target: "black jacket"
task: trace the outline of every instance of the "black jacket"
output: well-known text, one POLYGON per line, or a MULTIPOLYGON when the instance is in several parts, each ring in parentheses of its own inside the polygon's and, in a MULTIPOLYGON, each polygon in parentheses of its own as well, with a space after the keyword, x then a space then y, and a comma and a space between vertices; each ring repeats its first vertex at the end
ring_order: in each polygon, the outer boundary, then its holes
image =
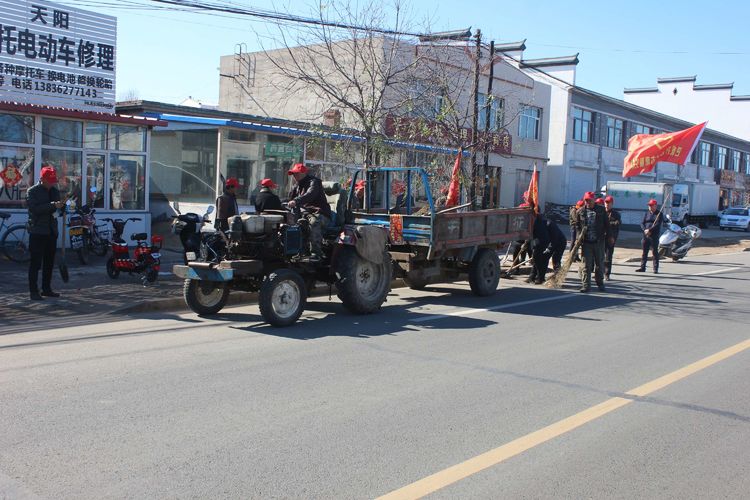
POLYGON ((619 235, 620 228, 621 224, 621 215, 618 210, 613 209, 607 212, 611 233, 612 238, 616 241, 619 235))
POLYGON ((551 220, 547 220, 546 222, 550 240, 550 244, 553 249, 560 248, 564 248, 567 243, 567 239, 564 234, 559 227, 555 222, 551 220))
POLYGON ((659 210, 653 213, 648 209, 644 216, 641 225, 642 230, 652 229, 650 236, 652 238, 656 237, 658 238, 661 232, 661 229, 663 218, 659 210))
POLYGON ((299 208, 303 208, 310 212, 319 213, 326 216, 331 219, 331 210, 324 192, 322 181, 318 178, 311 175, 306 175, 299 183, 294 186, 289 195, 289 200, 294 200, 299 208))
POLYGON ((535 251, 544 251, 548 246, 550 242, 550 237, 546 219, 541 215, 537 215, 534 220, 533 229, 533 238, 530 246, 535 251))
POLYGON ((28 189, 26 197, 29 216, 29 234, 50 235, 56 238, 58 234, 58 230, 57 219, 53 216, 56 210, 54 203, 60 200, 60 192, 55 186, 48 190, 40 182, 28 189))
POLYGON ((585 206, 579 209, 576 214, 576 226, 579 231, 582 231, 585 227, 587 236, 585 236, 583 242, 589 241, 589 237, 592 233, 596 235, 596 241, 606 241, 611 235, 611 230, 605 208, 600 205, 594 205, 593 209, 589 209, 585 206), (593 210, 595 214, 593 227, 588 227, 588 223, 586 215, 586 210, 593 210))
POLYGON ((223 194, 216 199, 216 207, 215 228, 226 231, 229 227, 228 223, 228 219, 233 216, 238 215, 238 207, 235 195, 229 193, 225 190, 223 194))
POLYGON ((266 187, 262 187, 255 198, 255 208, 258 213, 268 210, 282 210, 282 205, 279 197, 266 187))

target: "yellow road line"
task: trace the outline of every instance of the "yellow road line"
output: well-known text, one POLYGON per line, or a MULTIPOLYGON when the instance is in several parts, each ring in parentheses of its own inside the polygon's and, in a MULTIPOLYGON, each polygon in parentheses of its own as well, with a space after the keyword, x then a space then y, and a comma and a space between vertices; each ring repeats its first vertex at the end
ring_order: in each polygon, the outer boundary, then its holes
MULTIPOLYGON (((438 472, 380 497, 380 500, 411 499, 420 498, 515 456, 631 403, 634 399, 614 397, 599 404, 489 451, 438 472)), ((633 389, 625 393, 637 397, 643 397, 750 348, 750 338, 737 344, 633 389)))

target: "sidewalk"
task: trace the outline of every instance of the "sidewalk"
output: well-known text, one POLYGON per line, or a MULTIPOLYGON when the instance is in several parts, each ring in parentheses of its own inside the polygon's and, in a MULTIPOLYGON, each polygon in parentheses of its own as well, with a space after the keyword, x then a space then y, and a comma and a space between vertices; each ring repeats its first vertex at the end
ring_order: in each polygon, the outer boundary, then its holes
MULTIPOLYGON (((143 287, 139 276, 122 274, 115 280, 108 278, 105 268, 106 257, 91 257, 90 265, 82 266, 74 253, 66 255, 71 280, 66 284, 61 281, 57 266, 54 270, 52 288, 61 293, 61 298, 30 302, 29 297, 26 264, 19 264, 0 258, 0 281, 3 285, 1 298, 3 306, 0 310, 0 334, 18 330, 29 330, 36 324, 47 322, 73 322, 76 318, 84 316, 113 315, 122 316, 137 312, 181 310, 185 308, 182 292, 183 281, 171 274, 172 266, 181 262, 181 253, 174 249, 180 244, 174 237, 165 239, 165 247, 162 252, 162 271, 156 283, 143 287)), ((721 232, 715 229, 705 231, 688 256, 735 252, 750 249, 750 235, 742 232, 721 232)), ((622 231, 615 252, 615 264, 639 261, 641 252, 640 232, 622 231)), ((252 300, 249 293, 235 293, 230 296, 231 303, 252 300)), ((567 226, 561 226, 565 234, 569 234, 567 226)))

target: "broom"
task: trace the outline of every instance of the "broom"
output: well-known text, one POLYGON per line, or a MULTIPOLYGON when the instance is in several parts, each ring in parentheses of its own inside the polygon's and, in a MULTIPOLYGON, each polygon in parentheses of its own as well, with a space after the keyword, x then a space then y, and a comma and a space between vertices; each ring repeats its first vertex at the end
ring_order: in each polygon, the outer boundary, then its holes
POLYGON ((546 280, 545 285, 549 288, 561 288, 564 282, 568 272, 581 245, 587 228, 584 227, 577 238, 566 259, 559 269, 549 278, 546 280))

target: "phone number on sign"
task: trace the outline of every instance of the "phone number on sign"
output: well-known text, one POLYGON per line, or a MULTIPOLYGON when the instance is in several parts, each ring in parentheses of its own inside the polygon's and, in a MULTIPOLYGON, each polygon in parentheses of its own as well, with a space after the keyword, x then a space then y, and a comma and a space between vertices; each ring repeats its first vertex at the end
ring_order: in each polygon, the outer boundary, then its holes
POLYGON ((66 95, 68 95, 95 98, 99 97, 100 93, 95 89, 90 89, 67 85, 49 83, 39 82, 35 82, 35 90, 66 95))

